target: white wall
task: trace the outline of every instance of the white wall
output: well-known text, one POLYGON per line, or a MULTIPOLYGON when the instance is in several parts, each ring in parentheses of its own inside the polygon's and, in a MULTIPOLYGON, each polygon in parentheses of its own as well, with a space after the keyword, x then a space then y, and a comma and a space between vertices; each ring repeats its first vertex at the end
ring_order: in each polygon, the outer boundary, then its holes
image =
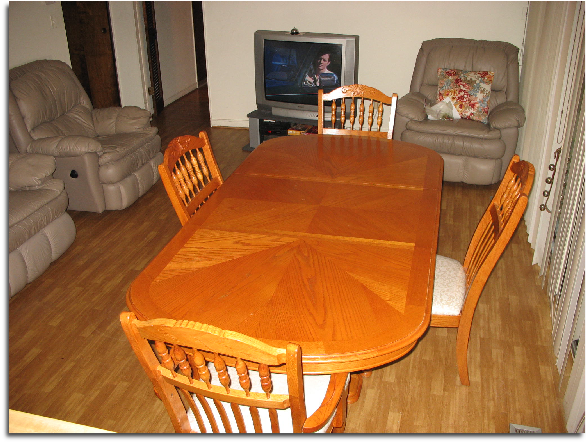
POLYGON ((70 57, 67 42, 62 11, 60 2, 30 1, 10 1, 8 7, 8 51, 8 64, 10 68, 40 59, 51 59, 60 60, 70 65, 70 57))
POLYGON ((165 106, 197 88, 194 33, 191 2, 172 2, 156 1, 155 7, 161 75, 165 106))
POLYGON ((212 126, 248 126, 247 114, 256 108, 254 84, 253 33, 260 29, 284 31, 296 27, 303 32, 354 34, 360 35, 358 82, 375 87, 388 94, 395 92, 400 96, 408 92, 416 56, 422 41, 439 37, 456 37, 507 41, 522 49, 526 15, 528 3, 524 1, 485 2, 445 1, 429 2, 409 1, 339 2, 335 1, 309 2, 264 1, 256 2, 207 1, 203 3, 210 110, 212 126))
MULTIPOLYGON (((440 1, 436 2, 401 1, 349 2, 282 2, 212 1, 204 3, 204 15, 208 84, 212 126, 248 126, 246 115, 256 108, 254 86, 253 34, 257 29, 288 30, 294 27, 306 32, 325 32, 360 35, 359 81, 373 86, 387 93, 396 92, 401 96, 407 93, 417 52, 422 41, 436 37, 459 37, 507 41, 522 48, 527 2, 440 1)), ((28 1, 10 1, 9 11, 9 68, 37 59, 50 58, 70 62, 60 2, 28 1), (51 17, 55 24, 52 28, 51 17)), ((144 55, 141 38, 142 14, 137 15, 136 6, 140 2, 110 2, 121 95, 124 104, 151 108, 145 91, 150 82, 143 66, 139 66, 144 55)), ((174 19, 180 23, 181 33, 170 37, 158 32, 163 61, 162 71, 163 89, 166 101, 188 91, 196 81, 192 28, 187 32, 187 21, 191 21, 190 2, 157 2, 155 14, 165 30, 174 19), (164 5, 172 9, 165 11, 164 5)))

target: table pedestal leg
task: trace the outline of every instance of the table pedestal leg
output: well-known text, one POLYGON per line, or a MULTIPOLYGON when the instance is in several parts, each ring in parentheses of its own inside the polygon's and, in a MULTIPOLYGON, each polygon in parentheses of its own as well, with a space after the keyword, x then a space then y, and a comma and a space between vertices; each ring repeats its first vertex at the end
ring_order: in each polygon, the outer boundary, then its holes
POLYGON ((361 373, 352 373, 350 381, 348 397, 348 404, 352 404, 356 402, 359 398, 361 391, 363 379, 361 378, 363 377, 361 373))
POLYGON ((351 374, 350 387, 349 385, 348 402, 349 404, 353 404, 359 399, 363 382, 363 378, 369 378, 372 374, 372 369, 367 371, 357 372, 351 374))

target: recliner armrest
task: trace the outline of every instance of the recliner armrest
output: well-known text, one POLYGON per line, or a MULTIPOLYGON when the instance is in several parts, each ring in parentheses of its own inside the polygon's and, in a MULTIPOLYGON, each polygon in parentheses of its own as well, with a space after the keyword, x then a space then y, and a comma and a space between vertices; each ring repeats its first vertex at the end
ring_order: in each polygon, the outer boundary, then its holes
POLYGON ((19 190, 31 190, 43 187, 47 181, 53 179, 53 173, 55 170, 55 160, 52 156, 37 154, 9 154, 8 162, 9 174, 8 187, 10 191, 19 190))
POLYGON ((94 109, 92 113, 95 131, 101 136, 133 132, 150 127, 151 114, 147 110, 134 106, 127 106, 123 107, 113 107, 98 109, 94 109))
POLYGON ((493 128, 498 129, 521 127, 525 124, 525 113, 523 107, 518 103, 510 101, 506 101, 497 106, 489 113, 488 118, 489 125, 493 128))
POLYGON ((410 92, 398 100, 396 112, 400 115, 411 120, 423 121, 423 120, 427 119, 427 114, 425 110, 425 105, 427 104, 427 100, 425 96, 418 92, 410 92))
POLYGON ((103 149, 99 141, 85 136, 57 136, 37 139, 32 141, 27 148, 27 152, 54 156, 55 157, 70 157, 79 156, 89 152, 101 153, 103 149))

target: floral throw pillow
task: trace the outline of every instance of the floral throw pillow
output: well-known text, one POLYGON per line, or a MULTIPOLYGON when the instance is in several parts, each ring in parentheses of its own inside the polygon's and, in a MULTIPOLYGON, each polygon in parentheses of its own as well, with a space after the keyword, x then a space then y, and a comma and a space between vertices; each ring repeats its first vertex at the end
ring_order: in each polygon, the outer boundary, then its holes
POLYGON ((455 69, 438 68, 438 89, 437 102, 441 101, 449 97, 457 110, 461 118, 479 121, 486 124, 488 121, 489 102, 491 87, 494 77, 494 72, 482 71, 470 71, 455 69))

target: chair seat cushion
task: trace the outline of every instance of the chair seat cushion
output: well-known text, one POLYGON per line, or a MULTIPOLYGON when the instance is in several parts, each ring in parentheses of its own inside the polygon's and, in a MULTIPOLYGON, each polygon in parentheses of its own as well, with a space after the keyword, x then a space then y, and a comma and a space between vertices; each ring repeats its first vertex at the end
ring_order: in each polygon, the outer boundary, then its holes
MULTIPOLYGON (((157 135, 157 128, 151 127, 133 132, 115 134, 100 136, 96 138, 102 146, 104 150, 98 161, 100 166, 117 161, 138 150, 143 149, 145 145, 157 135)), ((153 156, 151 154, 149 158, 153 156)))
POLYGON ((99 158, 99 178, 101 183, 106 184, 112 184, 120 181, 139 169, 157 155, 160 151, 160 138, 157 134, 157 128, 149 128, 134 132, 103 136, 95 138, 102 144, 103 152, 99 158))
POLYGON ((432 315, 443 315, 456 316, 460 315, 466 296, 466 276, 463 266, 456 260, 439 255, 436 255, 436 261, 432 308, 432 315))
MULTIPOLYGON (((304 387, 306 410, 306 416, 310 416, 319 408, 327 390, 330 379, 330 375, 304 375, 304 387)), ((280 433, 293 433, 291 413, 290 409, 277 410, 280 433)), ((288 394, 287 376, 283 374, 271 374, 274 389, 270 392, 276 394, 288 394)), ((240 406, 247 433, 254 433, 254 427, 249 407, 240 406)), ((260 408, 258 410, 262 426, 264 432, 271 432, 271 425, 268 410, 260 408)), ((250 370, 251 391, 263 392, 257 372, 250 370)), ((219 414, 212 400, 206 397, 221 433, 227 432, 222 424, 219 414)), ((223 403, 231 425, 232 432, 238 432, 236 421, 229 404, 223 403)), ((191 427, 197 431, 198 426, 194 415, 190 408, 188 415, 191 427)), ((200 405, 199 409, 208 433, 213 431, 200 405)), ((208 368, 213 382, 218 379, 216 371, 212 363, 208 363, 208 368)), ((227 367, 231 379, 239 379, 234 367, 227 367)), ((243 390, 238 382, 233 381, 229 388, 243 390)), ((319 432, 325 432, 333 419, 333 415, 319 432)), ((194 400, 199 406, 199 401, 194 395, 194 400)), ((351 376, 348 375, 347 384, 351 376)))
POLYGON ((505 153, 506 145, 502 139, 493 139, 469 136, 465 131, 458 131, 454 134, 444 133, 432 130, 423 132, 411 129, 416 126, 412 123, 433 123, 436 128, 435 123, 446 123, 446 125, 462 123, 473 123, 482 125, 482 123, 466 120, 449 121, 443 120, 427 120, 423 122, 411 121, 407 123, 407 129, 401 133, 401 140, 429 148, 441 154, 448 154, 473 158, 492 159, 501 159, 505 153))
POLYGON ((434 134, 449 135, 453 136, 456 135, 482 139, 489 140, 501 139, 501 132, 497 129, 492 129, 489 125, 476 121, 467 119, 455 120, 431 120, 418 121, 412 120, 407 123, 407 129, 423 133, 434 134))

